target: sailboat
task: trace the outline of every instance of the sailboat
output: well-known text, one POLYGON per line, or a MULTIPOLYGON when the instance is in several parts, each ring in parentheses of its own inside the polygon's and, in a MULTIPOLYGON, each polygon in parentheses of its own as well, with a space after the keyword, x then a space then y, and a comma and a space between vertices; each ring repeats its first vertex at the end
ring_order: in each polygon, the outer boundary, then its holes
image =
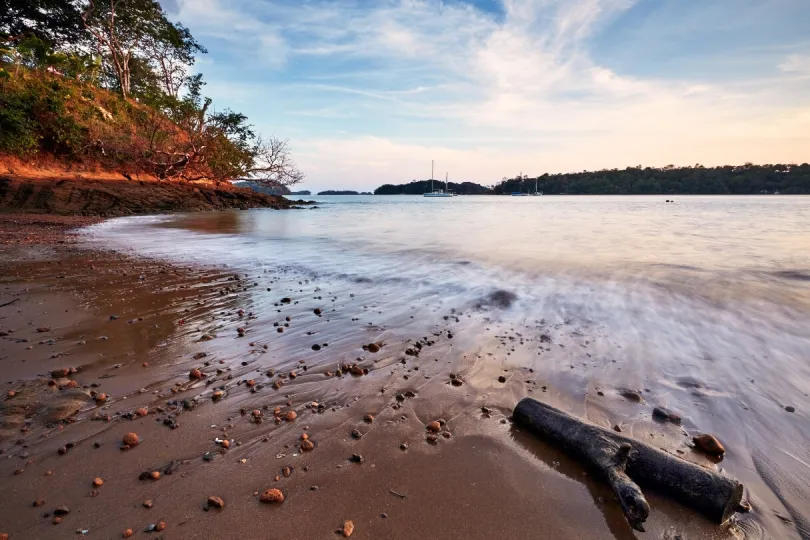
POLYGON ((436 190, 433 189, 434 163, 432 159, 432 165, 430 187, 430 191, 424 193, 423 197, 452 197, 455 195, 447 189, 448 185, 447 179, 447 175, 446 173, 445 189, 443 190, 440 189, 436 190))
POLYGON ((538 191, 538 180, 536 177, 535 182, 535 191, 529 195, 536 196, 542 196, 543 194, 543 192, 542 191, 538 191))

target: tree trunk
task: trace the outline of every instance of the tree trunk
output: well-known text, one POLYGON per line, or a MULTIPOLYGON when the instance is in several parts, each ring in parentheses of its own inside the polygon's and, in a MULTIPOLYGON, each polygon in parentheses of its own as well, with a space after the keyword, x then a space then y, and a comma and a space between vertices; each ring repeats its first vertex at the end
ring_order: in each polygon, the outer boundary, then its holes
POLYGON ((611 485, 631 526, 641 531, 650 509, 637 484, 670 497, 699 512, 718 524, 722 524, 738 511, 744 487, 737 481, 669 454, 646 444, 580 420, 562 411, 531 398, 523 398, 514 409, 513 418, 516 423, 574 456, 611 485))

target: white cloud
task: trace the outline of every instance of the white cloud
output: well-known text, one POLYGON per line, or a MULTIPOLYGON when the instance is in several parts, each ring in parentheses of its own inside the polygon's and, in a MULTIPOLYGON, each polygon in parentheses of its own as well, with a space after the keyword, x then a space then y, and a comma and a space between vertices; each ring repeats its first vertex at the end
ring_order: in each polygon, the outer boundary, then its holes
POLYGON ((798 73, 806 75, 810 75, 810 54, 803 55, 799 54, 791 54, 778 66, 781 71, 789 73, 798 73))

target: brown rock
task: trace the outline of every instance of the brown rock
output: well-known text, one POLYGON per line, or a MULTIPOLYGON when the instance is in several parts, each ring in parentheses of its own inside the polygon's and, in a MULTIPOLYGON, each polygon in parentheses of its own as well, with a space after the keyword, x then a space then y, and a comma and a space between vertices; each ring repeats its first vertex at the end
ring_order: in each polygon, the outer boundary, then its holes
POLYGON ((0 540, 9 540, 9 535, 6 533, 0 533, 0 540))
POLYGON ((367 423, 371 423, 374 421, 374 417, 372 414, 368 413, 364 415, 363 420, 367 423))
POLYGON ((212 397, 213 400, 218 400, 224 397, 224 392, 220 390, 216 390, 218 391, 213 392, 212 397))
POLYGON ((199 369, 195 368, 189 372, 189 379, 194 380, 198 380, 203 378, 204 374, 199 369))
POLYGON ((350 537, 353 533, 355 528, 353 522, 349 520, 346 520, 343 525, 342 532, 343 536, 346 537, 350 537))
POLYGON ((151 509, 153 506, 153 501, 151 500, 145 500, 142 504, 143 507, 147 509, 151 509))
POLYGON ((621 396, 630 401, 637 402, 642 402, 643 399, 640 393, 634 390, 624 390, 620 392, 621 396))
POLYGON ((290 422, 294 421, 297 417, 297 413, 294 411, 288 411, 285 416, 285 419, 289 422, 290 422))
POLYGON ((146 416, 148 413, 148 409, 142 407, 135 410, 134 412, 137 416, 142 417, 146 416))
POLYGON ((52 524, 57 525, 61 523, 62 521, 62 517, 57 516, 52 519, 52 524))
POLYGON ((7 398, 10 399, 16 396, 17 392, 13 390, 9 390, 7 394, 7 398))
POLYGON ((354 365, 350 366, 349 371, 352 375, 360 376, 364 375, 364 371, 363 368, 356 364, 352 364, 354 365))
POLYGON ((226 449, 230 447, 230 443, 229 440, 225 439, 220 442, 221 447, 226 448, 226 449))
POLYGON ((97 488, 102 486, 104 483, 103 479, 99 478, 101 477, 97 477, 92 481, 93 486, 97 488))
POLYGON ((95 396, 95 401, 97 405, 99 405, 103 404, 107 401, 108 397, 105 393, 100 393, 95 396))
POLYGON ((156 524, 155 529, 155 531, 159 531, 158 532, 162 531, 166 528, 166 524, 164 521, 160 521, 156 524))
POLYGON ((132 529, 127 529, 122 533, 122 537, 125 538, 130 538, 132 537, 134 533, 132 529))
POLYGON ((367 350, 372 353, 376 353, 380 351, 380 347, 377 343, 372 343, 367 346, 367 350))
POLYGON ((137 434, 131 432, 124 435, 122 441, 124 445, 131 447, 137 446, 140 442, 139 438, 137 434))
POLYGON ((207 502, 207 506, 210 507, 221 509, 225 507, 225 503, 223 499, 219 497, 215 496, 209 496, 207 502))
POLYGON ((725 449, 723 445, 713 436, 709 434, 702 434, 697 436, 693 437, 693 441, 697 448, 710 455, 720 457, 724 455, 725 449))
POLYGON ((437 433, 441 431, 441 426, 439 422, 437 421, 432 421, 426 425, 427 430, 433 432, 433 433, 437 433))
POLYGON ((264 491, 260 496, 260 502, 269 504, 274 503, 282 503, 285 497, 279 489, 273 488, 264 491))
POLYGON ((69 514, 70 512, 69 508, 65 506, 61 506, 56 508, 53 512, 53 514, 57 516, 61 516, 69 514))
POLYGON ((301 450, 304 451, 310 451, 314 449, 314 444, 311 440, 307 439, 302 441, 301 446, 301 450))
POLYGON ((37 499, 32 503, 33 507, 43 507, 46 501, 44 498, 39 498, 41 499, 37 499))

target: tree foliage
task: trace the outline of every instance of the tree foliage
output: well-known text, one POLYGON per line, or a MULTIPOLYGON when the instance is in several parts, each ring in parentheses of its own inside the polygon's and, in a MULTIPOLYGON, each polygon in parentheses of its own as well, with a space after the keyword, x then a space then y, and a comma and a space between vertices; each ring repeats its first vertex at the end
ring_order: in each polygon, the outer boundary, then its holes
POLYGON ((230 180, 243 177, 268 185, 293 185, 304 177, 292 160, 288 142, 275 137, 264 138, 256 133, 245 115, 229 110, 217 111, 202 92, 204 84, 201 74, 189 75, 197 54, 207 53, 183 24, 171 22, 157 0, 0 0, 0 130, 0 151, 22 155, 45 151, 73 159, 91 158, 107 164, 126 163, 163 178, 230 180), (104 95, 102 89, 118 93, 121 98, 104 95))
POLYGON ((533 191, 536 179, 538 190, 548 194, 754 194, 778 192, 788 194, 810 193, 810 164, 774 164, 756 165, 747 163, 743 165, 728 165, 716 167, 705 167, 699 164, 689 167, 676 167, 672 165, 660 168, 638 166, 618 169, 557 174, 544 174, 537 177, 518 176, 509 179, 505 178, 492 189, 494 194, 507 194, 518 191, 533 191))

